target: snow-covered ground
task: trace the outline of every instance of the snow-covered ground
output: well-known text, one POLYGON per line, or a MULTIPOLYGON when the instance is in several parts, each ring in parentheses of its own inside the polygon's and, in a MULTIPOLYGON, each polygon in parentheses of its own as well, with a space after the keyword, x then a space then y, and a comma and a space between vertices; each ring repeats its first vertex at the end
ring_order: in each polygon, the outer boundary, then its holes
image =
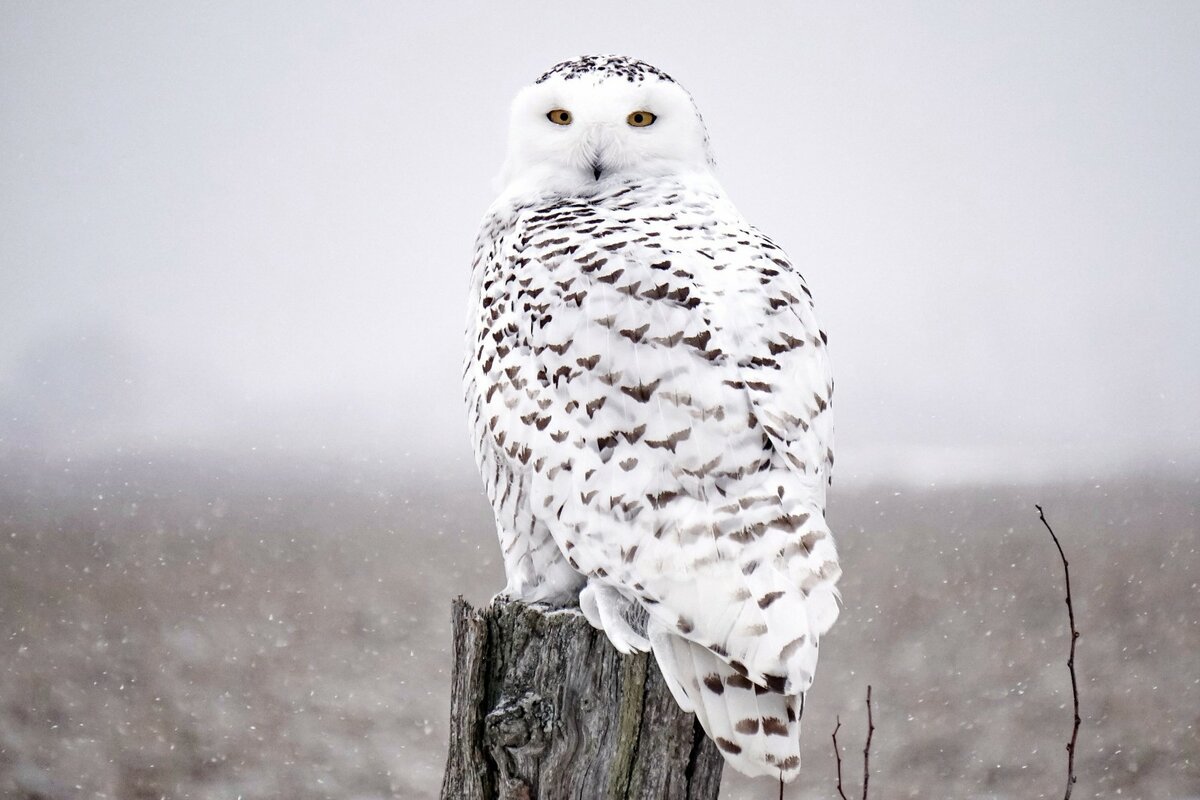
MULTIPOLYGON (((138 459, 86 463, 7 461, 0 468, 0 797, 340 798, 433 797, 439 784, 446 737, 449 599, 459 593, 481 602, 503 584, 487 510, 477 487, 414 480, 362 465, 282 466, 200 458, 138 459)), ((1070 702, 1060 564, 1032 506, 1042 502, 1071 559, 1081 636, 1078 656, 1083 712, 1076 797, 1177 798, 1200 795, 1200 501, 1195 481, 1132 479, 1068 485, 924 488, 835 484, 830 514, 845 564, 843 618, 822 644, 823 658, 805 713, 805 772, 788 796, 794 800, 834 796, 830 733, 839 714, 847 781, 858 793, 866 684, 874 685, 875 711, 872 788, 879 797, 1037 798, 1061 794, 1070 702)), ((773 797, 771 786, 727 779, 728 798, 773 797)))

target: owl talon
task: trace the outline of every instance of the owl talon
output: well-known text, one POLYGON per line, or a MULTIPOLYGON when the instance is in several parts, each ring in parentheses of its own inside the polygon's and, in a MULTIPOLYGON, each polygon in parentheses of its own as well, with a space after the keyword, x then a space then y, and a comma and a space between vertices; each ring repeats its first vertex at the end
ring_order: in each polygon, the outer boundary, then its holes
POLYGON ((621 594, 611 587, 589 582, 580 594, 580 608, 592 626, 605 632, 613 646, 621 653, 648 652, 651 647, 649 640, 634 629, 625 618, 625 609, 630 603, 621 594))

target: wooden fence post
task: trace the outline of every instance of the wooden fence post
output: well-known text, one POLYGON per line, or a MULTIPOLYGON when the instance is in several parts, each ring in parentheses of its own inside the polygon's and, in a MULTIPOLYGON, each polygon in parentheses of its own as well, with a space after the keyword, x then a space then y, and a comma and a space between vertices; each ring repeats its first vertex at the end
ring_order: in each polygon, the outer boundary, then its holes
POLYGON ((575 610, 544 612, 521 603, 499 602, 477 611, 460 597, 453 602, 454 657, 449 752, 441 795, 442 800, 556 800, 566 798, 617 800, 717 800, 723 759, 693 717, 678 708, 651 655, 623 656, 575 610))

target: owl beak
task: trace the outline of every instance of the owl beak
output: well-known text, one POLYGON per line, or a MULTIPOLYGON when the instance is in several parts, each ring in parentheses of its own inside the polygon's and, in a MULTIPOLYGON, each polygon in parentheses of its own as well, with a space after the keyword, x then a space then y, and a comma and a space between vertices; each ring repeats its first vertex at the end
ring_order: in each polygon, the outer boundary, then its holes
POLYGON ((611 172, 611 167, 606 156, 611 145, 612 133, 610 126, 602 123, 592 126, 587 132, 585 156, 592 172, 593 178, 598 181, 607 172, 611 172))

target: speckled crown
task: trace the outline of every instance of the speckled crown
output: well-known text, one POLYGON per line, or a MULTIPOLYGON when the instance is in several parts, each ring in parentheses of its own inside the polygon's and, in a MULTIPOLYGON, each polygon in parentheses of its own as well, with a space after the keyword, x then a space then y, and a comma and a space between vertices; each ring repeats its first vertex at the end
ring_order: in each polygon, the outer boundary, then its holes
POLYGON ((540 84, 556 76, 569 80, 581 78, 599 73, 603 77, 623 78, 631 83, 638 83, 650 79, 676 83, 671 77, 656 67, 645 62, 633 58, 616 55, 600 55, 596 56, 584 56, 557 64, 535 82, 540 84))

